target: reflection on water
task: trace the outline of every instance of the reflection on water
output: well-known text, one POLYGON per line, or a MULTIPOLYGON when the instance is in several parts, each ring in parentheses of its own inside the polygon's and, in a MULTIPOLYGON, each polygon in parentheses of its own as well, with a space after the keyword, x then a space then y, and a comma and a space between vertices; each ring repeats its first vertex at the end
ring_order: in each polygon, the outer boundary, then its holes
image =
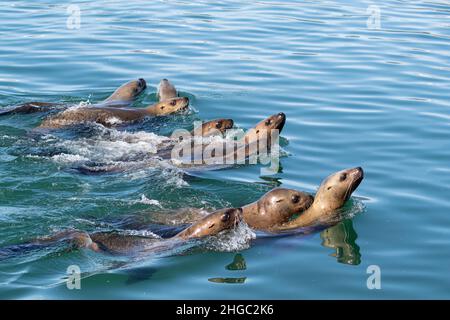
POLYGON ((237 284, 241 284, 245 282, 246 278, 247 277, 243 277, 239 278, 209 278, 208 281, 216 283, 222 283, 237 284))
POLYGON ((322 245, 329 248, 335 249, 335 253, 330 255, 335 257, 339 263, 354 265, 359 265, 361 261, 360 247, 356 244, 357 234, 353 227, 352 220, 348 219, 341 222, 336 225, 325 230, 321 232, 320 236, 322 240, 322 245))
POLYGON ((226 269, 229 270, 246 270, 246 262, 242 254, 236 254, 234 258, 233 262, 226 266, 226 269))
MULTIPOLYGON (((246 262, 242 254, 236 254, 234 257, 233 261, 229 264, 225 266, 225 269, 232 271, 246 270, 246 262)), ((215 277, 213 278, 209 278, 208 281, 216 283, 242 284, 246 281, 247 277, 215 277)))

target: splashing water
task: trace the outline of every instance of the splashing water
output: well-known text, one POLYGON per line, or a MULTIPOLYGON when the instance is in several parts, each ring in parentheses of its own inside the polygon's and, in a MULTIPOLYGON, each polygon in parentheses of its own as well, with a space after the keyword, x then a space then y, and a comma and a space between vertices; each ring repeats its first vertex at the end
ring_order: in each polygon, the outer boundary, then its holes
POLYGON ((247 249, 250 247, 251 240, 255 239, 256 235, 254 231, 245 223, 241 221, 236 228, 222 232, 215 236, 208 237, 203 245, 206 249, 215 251, 226 252, 232 252, 247 249))

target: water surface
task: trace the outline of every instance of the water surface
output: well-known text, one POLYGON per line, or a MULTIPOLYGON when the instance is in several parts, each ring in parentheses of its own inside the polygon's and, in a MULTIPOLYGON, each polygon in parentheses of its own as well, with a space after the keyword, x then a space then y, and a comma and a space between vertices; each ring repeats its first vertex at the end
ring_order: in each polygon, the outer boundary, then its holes
POLYGON ((313 193, 326 175, 346 167, 362 166, 367 174, 348 207, 358 209, 354 217, 326 231, 307 236, 260 237, 238 250, 246 267, 228 268, 237 252, 226 252, 227 247, 196 248, 180 254, 156 257, 125 271, 115 267, 116 260, 85 251, 42 250, 0 263, 0 298, 127 298, 131 299, 182 298, 358 298, 449 298, 449 247, 450 126, 449 101, 450 5, 444 1, 252 1, 154 1, 147 3, 132 1, 78 1, 82 19, 79 30, 67 28, 67 5, 56 1, 1 1, 0 107, 33 100, 94 103, 107 97, 117 86, 131 79, 145 77, 149 86, 137 105, 155 102, 156 85, 161 78, 168 77, 191 101, 196 112, 124 131, 97 129, 84 135, 35 137, 29 133, 43 118, 38 114, 9 116, 0 118, 0 247, 70 227, 95 230, 99 221, 162 208, 239 206, 253 201, 275 186, 301 189, 313 193), (83 161, 105 159, 115 161, 125 156, 138 156, 154 146, 155 139, 179 126, 188 128, 194 119, 231 118, 242 128, 248 128, 264 117, 281 111, 288 116, 282 135, 287 156, 281 158, 281 173, 261 177, 259 165, 209 172, 191 179, 170 168, 139 170, 113 175, 84 176, 68 169, 83 161), (68 290, 64 283, 67 265, 78 264, 86 274, 81 290, 68 290), (366 269, 373 264, 382 268, 382 290, 368 290, 366 269), (381 14, 380 29, 367 26, 368 6, 377 4, 381 14))

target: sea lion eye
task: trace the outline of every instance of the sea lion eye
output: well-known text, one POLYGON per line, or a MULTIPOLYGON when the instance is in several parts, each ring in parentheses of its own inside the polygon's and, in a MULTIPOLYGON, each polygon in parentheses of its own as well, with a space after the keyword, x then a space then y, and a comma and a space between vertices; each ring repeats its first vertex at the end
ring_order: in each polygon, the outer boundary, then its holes
POLYGON ((175 106, 176 105, 176 101, 174 100, 170 102, 170 105, 175 106))
POLYGON ((265 124, 267 126, 271 125, 272 121, 272 119, 271 121, 270 119, 266 121, 265 124))
POLYGON ((223 222, 227 222, 230 218, 230 214, 227 212, 223 214, 221 218, 222 223, 223 222))
POLYGON ((346 180, 347 176, 347 174, 346 173, 342 173, 340 176, 339 181, 341 181, 341 182, 345 180, 346 180))
POLYGON ((292 202, 294 203, 298 203, 300 200, 300 196, 296 195, 293 195, 291 199, 292 202))
POLYGON ((160 108, 162 111, 165 107, 166 106, 161 106, 160 108))
POLYGON ((216 124, 216 128, 219 129, 222 127, 222 121, 218 121, 216 124))

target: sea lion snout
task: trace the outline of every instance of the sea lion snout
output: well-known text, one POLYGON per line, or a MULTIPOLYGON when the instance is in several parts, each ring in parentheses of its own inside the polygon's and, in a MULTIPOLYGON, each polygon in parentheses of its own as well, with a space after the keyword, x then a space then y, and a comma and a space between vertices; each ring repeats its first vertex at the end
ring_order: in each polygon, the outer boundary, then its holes
POLYGON ((348 175, 351 177, 352 181, 350 188, 350 193, 351 193, 356 190, 356 189, 362 181, 364 178, 364 172, 362 168, 363 167, 357 167, 348 170, 348 175))
POLYGON ((189 107, 189 98, 187 97, 178 97, 180 98, 176 98, 170 103, 174 106, 178 106, 178 111, 186 111, 189 107))
POLYGON ((281 131, 283 128, 285 124, 286 120, 286 116, 283 112, 279 112, 281 113, 278 113, 277 118, 278 118, 276 122, 277 122, 276 126, 275 128, 281 131))
POLYGON ((146 89, 147 85, 146 87, 146 82, 143 78, 139 78, 138 80, 138 84, 140 88, 145 89, 146 89))
POLYGON ((180 110, 187 110, 189 106, 189 104, 190 102, 188 97, 182 97, 182 106, 180 110))
POLYGON ((282 112, 277 113, 279 114, 275 114, 262 121, 262 122, 255 127, 268 130, 278 129, 280 131, 282 130, 286 121, 286 115, 282 112), (261 127, 262 124, 264 124, 264 127, 261 127))

